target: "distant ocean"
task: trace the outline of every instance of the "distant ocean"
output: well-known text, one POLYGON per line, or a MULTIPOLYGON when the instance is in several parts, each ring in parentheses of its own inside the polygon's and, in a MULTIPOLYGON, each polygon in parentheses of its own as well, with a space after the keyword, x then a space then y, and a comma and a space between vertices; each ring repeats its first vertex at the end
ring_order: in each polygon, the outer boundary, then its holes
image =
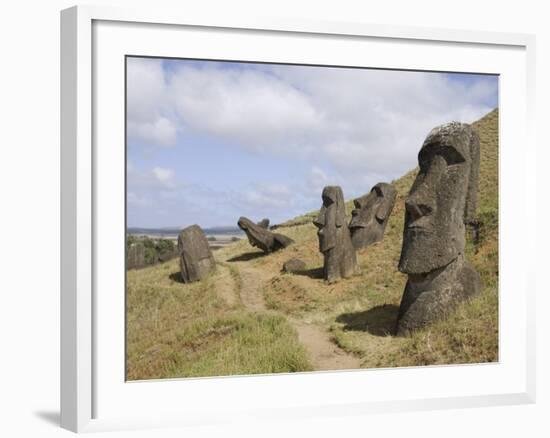
MULTIPOLYGON (((145 235, 157 237, 176 238, 182 229, 174 228, 140 228, 130 227, 126 229, 128 234, 137 235, 145 235)), ((237 236, 244 235, 244 232, 240 228, 231 226, 219 227, 203 228, 204 233, 208 236, 232 236, 236 235, 237 236)))

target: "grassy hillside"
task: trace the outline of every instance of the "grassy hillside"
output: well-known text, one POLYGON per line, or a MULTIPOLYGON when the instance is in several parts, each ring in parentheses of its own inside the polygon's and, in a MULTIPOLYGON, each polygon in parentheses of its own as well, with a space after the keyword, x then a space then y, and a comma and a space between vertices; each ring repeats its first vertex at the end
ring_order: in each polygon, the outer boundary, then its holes
MULTIPOLYGON (((266 257, 243 240, 216 252, 219 271, 202 284, 185 285, 177 281, 177 265, 175 261, 140 271, 128 271, 128 377, 135 378, 287 372, 320 369, 319 361, 315 359, 315 344, 300 331, 305 326, 316 329, 333 343, 336 356, 346 354, 353 356, 363 368, 437 364, 490 362, 498 359, 498 110, 494 110, 474 124, 481 140, 481 161, 478 210, 480 237, 476 245, 468 235, 467 256, 480 273, 483 281, 482 293, 471 301, 460 305, 450 317, 406 337, 394 337, 393 332, 406 277, 397 271, 402 240, 405 199, 416 174, 416 169, 393 182, 399 194, 382 241, 358 253, 361 275, 329 285, 321 279, 322 255, 319 251, 316 230, 310 220, 316 213, 310 213, 283 224, 278 231, 294 239, 296 244, 266 257), (281 273, 281 265, 291 257, 306 261, 307 269, 299 275, 281 273)), ((351 201, 346 209, 351 212, 351 201)))

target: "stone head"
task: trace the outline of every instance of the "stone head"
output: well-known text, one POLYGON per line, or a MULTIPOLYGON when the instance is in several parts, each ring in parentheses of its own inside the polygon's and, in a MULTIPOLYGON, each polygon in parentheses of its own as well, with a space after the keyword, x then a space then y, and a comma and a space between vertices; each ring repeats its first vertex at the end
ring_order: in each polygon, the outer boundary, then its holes
POLYGON ((352 218, 349 225, 350 229, 361 228, 366 228, 375 220, 381 224, 385 221, 391 212, 395 198, 395 190, 390 184, 384 183, 377 183, 368 194, 353 200, 355 208, 352 212, 352 218))
POLYGON ((262 239, 267 233, 267 231, 249 219, 245 217, 240 217, 237 224, 238 224, 239 228, 245 232, 251 244, 256 245, 258 240, 262 239))
POLYGON ((313 222, 318 229, 319 245, 320 251, 324 253, 335 247, 338 240, 337 232, 341 227, 345 226, 345 207, 342 189, 338 186, 328 186, 323 189, 322 196, 323 204, 318 216, 313 222))
POLYGON ((433 129, 424 142, 418 156, 419 170, 405 203, 405 220, 402 252, 399 267, 400 272, 412 274, 422 274, 447 265, 465 251, 465 224, 472 220, 475 213, 479 170, 479 138, 469 125, 453 122, 433 129))
POLYGON ((239 228, 245 231, 249 230, 253 228, 255 224, 252 221, 245 217, 240 217, 237 224, 238 224, 239 228))

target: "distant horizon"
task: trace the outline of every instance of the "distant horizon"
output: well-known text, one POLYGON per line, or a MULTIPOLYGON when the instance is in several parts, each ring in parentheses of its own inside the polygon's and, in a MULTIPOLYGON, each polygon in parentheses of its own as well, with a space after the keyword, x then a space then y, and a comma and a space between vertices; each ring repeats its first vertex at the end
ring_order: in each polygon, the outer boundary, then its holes
POLYGON ((273 225, 320 208, 322 187, 340 184, 348 201, 369 192, 377 182, 391 182, 415 167, 418 152, 425 137, 433 127, 450 121, 473 122, 498 107, 498 75, 423 72, 229 62, 201 61, 128 57, 127 62, 127 228, 179 229, 182 224, 199 224, 202 228, 232 227, 242 215, 256 222, 267 216, 273 225))
POLYGON ((127 227, 127 230, 138 230, 173 231, 178 231, 193 225, 197 225, 204 230, 225 230, 223 229, 232 230, 241 230, 236 224, 235 226, 231 225, 223 225, 204 227, 199 224, 187 224, 189 225, 179 226, 153 227, 146 227, 132 226, 127 227))

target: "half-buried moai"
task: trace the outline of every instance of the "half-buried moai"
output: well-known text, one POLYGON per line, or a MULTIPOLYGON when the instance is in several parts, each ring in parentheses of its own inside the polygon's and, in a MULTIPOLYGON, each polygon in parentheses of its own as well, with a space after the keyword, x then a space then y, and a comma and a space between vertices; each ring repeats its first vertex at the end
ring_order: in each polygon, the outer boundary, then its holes
POLYGON ((342 189, 338 186, 328 186, 323 189, 322 196, 323 203, 319 215, 313 222, 318 229, 319 247, 324 256, 324 278, 329 282, 334 282, 341 278, 347 278, 355 274, 358 270, 355 251, 351 239, 350 231, 346 223, 344 199, 342 189))
POLYGON ((405 204, 405 219, 402 250, 398 270, 409 275, 398 313, 397 334, 404 334, 444 317, 460 302, 480 292, 480 276, 464 257, 466 225, 473 221, 476 209, 480 158, 478 135, 469 125, 454 122, 434 128, 429 134, 418 155, 419 170, 405 204))
POLYGON ((215 261, 210 248, 206 237, 202 229, 197 225, 191 225, 181 231, 178 237, 178 249, 180 257, 180 264, 181 276, 184 283, 199 281, 211 272, 215 270, 215 261))
POLYGON ((396 195, 396 190, 392 185, 385 183, 378 183, 371 189, 370 193, 360 197, 354 200, 355 209, 352 212, 352 218, 349 225, 353 245, 355 249, 361 249, 380 241, 383 237, 388 220, 394 206, 396 195))
POLYGON ((269 231, 265 225, 265 219, 258 224, 256 224, 244 216, 238 219, 238 225, 246 234, 251 245, 260 249, 266 253, 269 253, 286 247, 293 243, 293 240, 281 234, 269 231))

